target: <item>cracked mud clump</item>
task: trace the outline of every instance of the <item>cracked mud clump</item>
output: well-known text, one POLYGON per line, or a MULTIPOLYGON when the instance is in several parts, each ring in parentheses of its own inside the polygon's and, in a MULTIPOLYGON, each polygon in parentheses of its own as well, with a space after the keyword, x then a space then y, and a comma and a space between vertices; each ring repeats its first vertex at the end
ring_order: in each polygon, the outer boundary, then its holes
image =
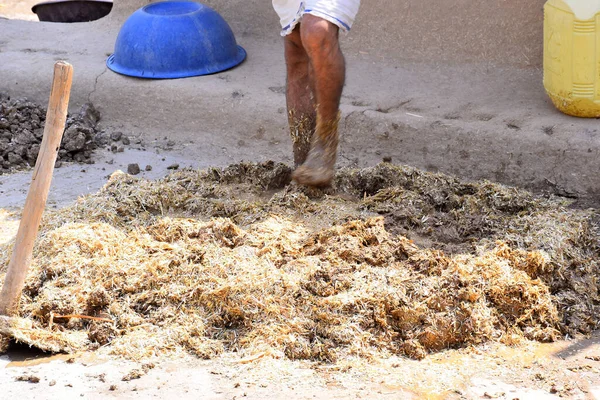
MULTIPOLYGON (((463 182, 450 176, 387 164, 360 170, 339 170, 333 188, 325 192, 290 185, 290 167, 272 162, 260 164, 241 163, 222 169, 176 171, 159 181, 150 181, 117 172, 98 193, 79 199, 74 205, 46 216, 19 312, 33 321, 33 330, 14 331, 20 340, 51 351, 98 348, 133 359, 185 351, 207 359, 225 352, 237 352, 242 358, 256 354, 328 362, 355 357, 367 358, 398 354, 420 359, 431 352, 494 341, 512 344, 525 340, 551 341, 568 334, 587 333, 598 327, 600 304, 597 287, 599 242, 596 210, 572 210, 565 199, 536 197, 528 192, 487 182, 463 182), (83 315, 87 318, 55 318, 65 314, 83 315)), ((0 271, 4 272, 9 258, 10 246, 0 247, 0 271)))
MULTIPOLYGON (((46 109, 25 99, 13 99, 0 93, 0 174, 34 166, 39 152, 44 130, 44 125, 46 117, 46 109)), ((99 112, 90 104, 85 104, 77 115, 71 115, 67 118, 65 130, 58 157, 58 161, 72 161, 82 163, 92 163, 93 150, 108 143, 108 136, 97 128, 97 124, 100 118, 99 112)))

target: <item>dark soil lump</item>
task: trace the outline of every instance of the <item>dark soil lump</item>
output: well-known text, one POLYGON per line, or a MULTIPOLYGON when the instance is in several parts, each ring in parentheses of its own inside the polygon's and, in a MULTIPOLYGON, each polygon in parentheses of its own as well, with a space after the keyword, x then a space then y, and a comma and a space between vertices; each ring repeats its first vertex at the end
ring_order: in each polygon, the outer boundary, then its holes
MULTIPOLYGON (((8 173, 17 170, 35 166, 43 136, 46 116, 46 109, 26 99, 13 99, 0 93, 0 174, 8 173)), ((57 165, 60 166, 62 161, 84 163, 93 163, 92 157, 93 151, 99 147, 108 145, 112 137, 100 130, 97 125, 101 115, 92 104, 85 104, 76 115, 69 115, 67 119, 57 165)))

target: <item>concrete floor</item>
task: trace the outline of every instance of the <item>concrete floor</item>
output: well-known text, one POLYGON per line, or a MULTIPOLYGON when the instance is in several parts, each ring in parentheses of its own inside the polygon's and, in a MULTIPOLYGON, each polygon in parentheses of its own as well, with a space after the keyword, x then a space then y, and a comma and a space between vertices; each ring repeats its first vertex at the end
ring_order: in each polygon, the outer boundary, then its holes
MULTIPOLYGON (((416 41, 398 47, 397 55, 390 43, 376 49, 377 36, 364 37, 368 20, 343 39, 348 63, 348 80, 342 104, 344 118, 340 165, 372 166, 384 157, 425 169, 452 173, 467 179, 485 179, 594 200, 600 198, 598 122, 567 117, 554 110, 543 90, 539 60, 529 58, 538 51, 518 53, 511 62, 499 63, 500 56, 467 58, 469 63, 445 62, 449 55, 431 60, 431 48, 409 58, 416 41), (532 62, 516 62, 520 57, 532 62)), ((66 59, 76 67, 71 106, 72 112, 90 100, 102 113, 101 125, 154 144, 167 138, 177 141, 174 150, 158 155, 150 144, 146 152, 129 150, 117 155, 101 153, 93 166, 67 165, 56 171, 49 206, 60 207, 84 193, 97 190, 114 167, 123 169, 131 161, 155 166, 142 176, 156 178, 173 162, 196 167, 219 166, 244 159, 258 161, 273 159, 291 163, 291 148, 286 129, 282 47, 275 20, 264 25, 265 33, 245 29, 241 21, 232 21, 238 40, 248 51, 249 59, 236 69, 212 76, 166 81, 145 81, 118 76, 105 68, 105 59, 111 51, 127 7, 105 20, 92 23, 67 25, 1 19, 1 15, 31 19, 28 0, 0 0, 0 65, 0 92, 47 104, 54 61, 66 59)), ((186 359, 161 363, 142 379, 124 383, 121 377, 139 364, 87 355, 41 360, 0 356, 0 381, 6 394, 26 398, 175 398, 180 399, 399 398, 557 398, 568 384, 575 387, 570 398, 598 398, 600 381, 598 370, 599 339, 596 333, 592 338, 547 345, 533 343, 514 349, 499 345, 439 353, 421 362, 401 359, 370 366, 371 370, 344 373, 268 358, 247 364, 231 360, 208 362, 186 359), (40 378, 40 384, 17 380, 24 375, 40 378)), ((23 202, 30 176, 28 172, 0 177, 0 243, 14 237, 17 217, 1 209, 19 207, 23 202)), ((515 3, 508 0, 499 11, 505 12, 515 3)), ((480 52, 491 43, 489 37, 480 44, 480 52)), ((228 10, 238 4, 230 0, 231 5, 220 4, 228 10)), ((121 2, 132 10, 132 0, 121 2)), ((417 0, 426 5, 434 0, 417 0)))
MULTIPOLYGON (((597 121, 573 118, 561 114, 553 108, 542 87, 542 72, 539 67, 502 64, 492 60, 467 63, 416 60, 401 62, 392 53, 387 57, 377 49, 354 46, 353 32, 343 38, 348 67, 347 83, 342 101, 343 119, 340 165, 369 166, 391 156, 394 162, 457 175, 466 179, 487 179, 533 189, 595 200, 600 192, 598 173, 599 134, 597 121)), ((112 51, 121 22, 126 16, 121 12, 96 22, 79 24, 58 24, 0 19, 0 90, 16 97, 27 97, 42 104, 47 103, 54 61, 64 59, 73 64, 75 69, 71 106, 73 111, 89 100, 102 112, 102 127, 153 140, 166 137, 177 142, 182 157, 198 160, 198 165, 223 165, 241 160, 279 160, 291 163, 291 147, 286 128, 284 85, 285 79, 281 40, 277 34, 276 21, 271 35, 247 31, 234 24, 238 41, 249 53, 248 59, 239 67, 216 75, 175 80, 140 80, 117 75, 105 67, 105 60, 112 51)))

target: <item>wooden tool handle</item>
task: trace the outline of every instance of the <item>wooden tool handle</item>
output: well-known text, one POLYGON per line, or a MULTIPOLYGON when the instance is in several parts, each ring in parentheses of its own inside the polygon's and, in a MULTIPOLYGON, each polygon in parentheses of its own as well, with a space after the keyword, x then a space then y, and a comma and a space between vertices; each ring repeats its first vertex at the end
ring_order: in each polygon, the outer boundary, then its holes
POLYGON ((45 124, 43 138, 37 160, 18 231, 14 248, 0 296, 0 315, 12 316, 17 313, 19 301, 31 261, 34 244, 48 196, 54 167, 65 127, 72 80, 73 69, 71 65, 63 61, 58 61, 54 67, 54 75, 45 124))

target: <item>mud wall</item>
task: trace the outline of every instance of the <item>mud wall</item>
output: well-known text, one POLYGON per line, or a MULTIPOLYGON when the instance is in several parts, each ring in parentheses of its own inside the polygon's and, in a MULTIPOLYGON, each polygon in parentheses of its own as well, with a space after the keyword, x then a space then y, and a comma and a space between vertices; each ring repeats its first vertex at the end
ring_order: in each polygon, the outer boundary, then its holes
MULTIPOLYGON (((437 62, 441 63, 488 62, 500 65, 532 66, 541 67, 542 52, 543 0, 363 0, 354 28, 343 40, 347 51, 370 56, 379 61, 396 62, 437 62)), ((269 0, 204 0, 205 4, 209 5, 221 13, 237 34, 269 37, 276 36, 279 29, 278 20, 269 0)), ((136 9, 151 1, 145 0, 116 0, 111 19, 116 22, 121 21, 136 9)))

